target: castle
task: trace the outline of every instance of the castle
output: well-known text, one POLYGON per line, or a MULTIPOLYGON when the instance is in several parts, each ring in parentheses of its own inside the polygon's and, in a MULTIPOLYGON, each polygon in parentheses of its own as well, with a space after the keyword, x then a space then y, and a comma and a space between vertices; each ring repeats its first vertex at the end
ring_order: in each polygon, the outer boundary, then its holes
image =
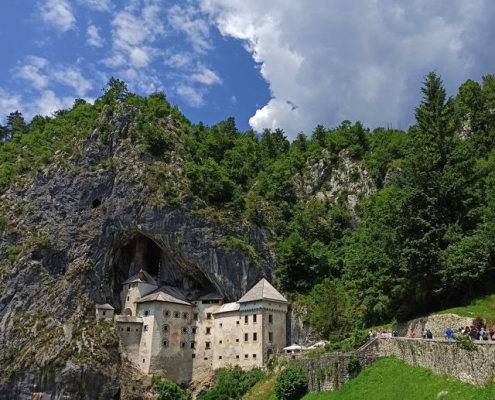
POLYGON ((286 319, 288 308, 288 301, 265 279, 261 280, 236 302, 224 303, 222 297, 218 293, 184 289, 170 286, 159 286, 153 277, 141 269, 137 274, 123 282, 122 299, 123 311, 122 315, 113 316, 113 307, 106 305, 97 305, 97 318, 114 318, 117 331, 120 337, 122 353, 145 373, 160 375, 177 382, 188 382, 221 367, 237 365, 244 369, 263 366, 271 355, 280 351, 286 344, 286 319))

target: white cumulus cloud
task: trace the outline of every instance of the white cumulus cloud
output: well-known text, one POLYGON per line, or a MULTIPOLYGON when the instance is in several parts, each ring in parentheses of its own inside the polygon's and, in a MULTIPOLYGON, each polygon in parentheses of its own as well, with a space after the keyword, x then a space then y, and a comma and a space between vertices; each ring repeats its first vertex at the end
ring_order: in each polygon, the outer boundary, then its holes
POLYGON ((94 25, 89 25, 87 29, 87 41, 91 46, 99 48, 103 46, 104 45, 104 41, 102 37, 100 35, 98 27, 94 25))
POLYGON ((69 30, 73 28, 76 22, 76 19, 74 15, 69 1, 65 0, 45 0, 44 4, 38 3, 40 6, 41 16, 43 21, 64 32, 69 30))
POLYGON ((420 98, 420 86, 424 75, 433 69, 442 76, 447 87, 452 92, 468 78, 478 79, 484 74, 491 73, 495 60, 495 53, 487 51, 495 39, 495 32, 492 27, 495 4, 488 0, 436 0, 413 0, 406 2, 394 0, 357 0, 345 2, 335 0, 287 1, 263 0, 198 0, 200 8, 216 26, 222 35, 244 40, 246 48, 260 66, 260 73, 269 84, 272 97, 268 103, 256 111, 250 120, 251 125, 257 132, 266 127, 282 127, 292 139, 302 130, 309 135, 316 125, 337 126, 343 119, 360 120, 369 126, 389 125, 404 128, 413 121, 413 110, 420 98))

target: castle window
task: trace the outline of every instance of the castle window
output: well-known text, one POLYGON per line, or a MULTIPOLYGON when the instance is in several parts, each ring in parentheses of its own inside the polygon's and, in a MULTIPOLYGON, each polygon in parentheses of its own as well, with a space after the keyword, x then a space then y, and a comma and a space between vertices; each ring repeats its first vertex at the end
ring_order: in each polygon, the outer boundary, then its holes
POLYGON ((127 297, 127 301, 129 301, 130 297, 128 295, 127 297))
POLYGON ((253 359, 256 359, 256 354, 254 354, 252 355, 253 359))
POLYGON ((219 356, 220 361, 222 358, 222 356, 219 356))
POLYGON ((257 321, 257 315, 255 315, 257 314, 253 315, 253 323, 256 323, 257 321))
POLYGON ((272 342, 273 340, 273 332, 269 332, 268 334, 268 338, 269 342, 272 342))
POLYGON ((244 357, 246 359, 248 359, 248 354, 245 354, 244 357))
POLYGON ((149 316, 149 311, 147 310, 144 311, 144 316, 149 316))
POLYGON ((169 347, 169 342, 168 340, 164 340, 162 343, 165 348, 169 347))
POLYGON ((219 344, 222 344, 222 340, 219 340, 219 344))
POLYGON ((173 317, 176 318, 180 318, 180 312, 176 311, 173 312, 173 317))
POLYGON ((212 328, 208 327, 206 329, 206 334, 211 334, 211 329, 212 328))
POLYGON ((253 341, 257 341, 257 333, 255 333, 257 332, 253 333, 253 341))
POLYGON ((103 311, 102 315, 105 316, 106 315, 106 311, 103 311))
POLYGON ((270 314, 268 316, 268 321, 270 324, 273 323, 273 316, 274 315, 270 314))
POLYGON ((236 342, 239 342, 239 339, 237 337, 236 342))
POLYGON ((167 309, 163 311, 163 316, 166 317, 170 317, 171 313, 171 311, 167 309))
POLYGON ((162 327, 162 331, 167 332, 171 331, 170 330, 170 325, 166 324, 165 323, 162 327))
POLYGON ((148 325, 144 325, 143 327, 143 331, 148 331, 148 325))
POLYGON ((236 355, 236 359, 239 359, 239 355, 236 355))
POLYGON ((236 324, 239 325, 241 323, 238 321, 236 321, 236 324))
POLYGON ((192 334, 196 334, 196 327, 192 326, 191 328, 191 332, 192 334))
POLYGON ((248 324, 248 318, 247 314, 244 318, 244 323, 247 324, 248 324))
POLYGON ((186 346, 186 342, 181 342, 180 345, 181 348, 185 348, 186 346))
POLYGON ((195 358, 195 354, 192 354, 192 358, 194 359, 195 358))
POLYGON ((198 313, 194 313, 194 320, 198 320, 198 313))
POLYGON ((182 314, 182 318, 184 319, 188 319, 189 317, 189 313, 187 312, 183 312, 182 314))
POLYGON ((208 357, 204 357, 204 360, 208 360, 208 357))
POLYGON ((142 362, 145 363, 145 359, 143 359, 142 362))
POLYGON ((207 313, 206 315, 206 319, 211 319, 212 318, 212 314, 211 313, 207 313))
POLYGON ((193 341, 190 342, 190 347, 191 349, 195 349, 195 342, 193 341))
POLYGON ((218 325, 221 327, 223 327, 223 324, 221 323, 218 325))
POLYGON ((186 327, 182 327, 181 330, 181 332, 187 334, 188 332, 188 328, 186 327))
POLYGON ((246 341, 247 343, 248 339, 248 333, 245 333, 244 336, 244 341, 246 341))
POLYGON ((127 332, 130 332, 130 327, 127 327, 127 332))
POLYGON ((211 349, 210 348, 211 343, 209 342, 205 342, 205 349, 207 350, 211 349))

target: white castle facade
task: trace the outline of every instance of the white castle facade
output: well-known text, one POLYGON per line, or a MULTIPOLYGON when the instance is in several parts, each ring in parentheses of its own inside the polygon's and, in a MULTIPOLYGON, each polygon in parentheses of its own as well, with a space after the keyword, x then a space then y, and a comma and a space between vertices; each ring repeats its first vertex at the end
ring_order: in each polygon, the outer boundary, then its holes
POLYGON ((155 280, 146 272, 141 270, 138 274, 123 282, 122 299, 122 315, 113 316, 113 311, 106 305, 97 306, 97 317, 102 318, 115 318, 115 326, 120 337, 122 353, 146 374, 157 374, 177 382, 188 382, 206 375, 218 368, 237 365, 244 369, 263 366, 271 355, 281 351, 286 344, 286 319, 288 308, 288 302, 267 280, 262 279, 237 302, 225 303, 218 293, 205 293, 168 286, 159 287, 155 280))

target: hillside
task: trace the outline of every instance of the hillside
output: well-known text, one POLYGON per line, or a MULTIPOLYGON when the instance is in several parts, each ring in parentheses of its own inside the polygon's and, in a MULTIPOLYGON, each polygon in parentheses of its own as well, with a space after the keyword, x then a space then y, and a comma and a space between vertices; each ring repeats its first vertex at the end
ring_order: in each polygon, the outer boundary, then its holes
POLYGON ((238 132, 233 117, 212 127, 192 123, 159 92, 144 98, 128 92, 124 82, 112 79, 103 95, 92 104, 77 99, 71 109, 58 111, 53 117, 36 117, 27 124, 20 112, 11 113, 0 133, 0 393, 27 393, 35 387, 54 392, 60 387, 76 395, 104 393, 110 398, 125 390, 127 369, 119 358, 118 343, 110 327, 94 323, 94 303, 119 304, 120 284, 135 272, 138 264, 169 283, 214 288, 228 300, 237 299, 261 277, 267 277, 308 314, 304 317, 322 338, 394 319, 401 320, 458 305, 494 288, 493 244, 495 237, 495 116, 495 76, 486 76, 481 84, 468 80, 453 98, 448 98, 439 76, 428 73, 421 89, 425 97, 416 110, 417 124, 404 131, 380 128, 372 130, 357 122, 344 121, 333 129, 319 126, 290 143, 280 129, 265 130, 260 137, 252 132, 238 132))

